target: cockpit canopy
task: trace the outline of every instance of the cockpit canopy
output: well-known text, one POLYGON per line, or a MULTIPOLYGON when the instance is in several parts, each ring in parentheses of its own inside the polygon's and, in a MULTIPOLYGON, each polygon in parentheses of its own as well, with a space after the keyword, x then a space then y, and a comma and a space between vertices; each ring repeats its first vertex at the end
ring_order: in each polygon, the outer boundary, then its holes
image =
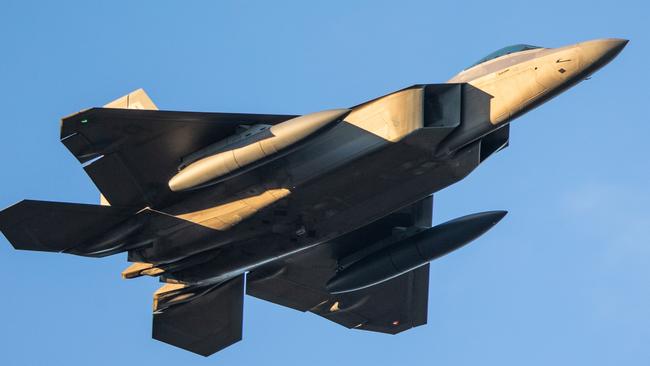
POLYGON ((507 46, 489 54, 470 66, 469 68, 473 67, 477 65, 496 58, 506 55, 519 52, 535 49, 538 49, 542 47, 524 44, 517 44, 515 45, 507 46))

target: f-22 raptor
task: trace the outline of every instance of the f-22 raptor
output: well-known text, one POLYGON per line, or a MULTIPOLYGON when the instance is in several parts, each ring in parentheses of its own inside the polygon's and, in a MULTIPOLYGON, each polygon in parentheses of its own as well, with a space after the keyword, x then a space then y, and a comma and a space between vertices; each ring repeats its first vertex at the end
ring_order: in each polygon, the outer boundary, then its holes
POLYGON ((130 266, 121 273, 124 278, 156 276, 164 285, 154 293, 153 338, 207 356, 242 339, 243 293, 301 311, 308 311, 349 328, 394 334, 427 323, 429 262, 456 249, 485 233, 505 216, 505 211, 478 212, 432 227, 432 194, 462 179, 494 153, 508 146, 510 122, 583 80, 617 56, 628 41, 620 39, 599 39, 557 48, 516 45, 492 53, 445 83, 415 85, 355 106, 303 115, 286 115, 160 111, 141 89, 99 108, 92 108, 61 119, 61 141, 81 164, 102 195, 99 205, 24 200, 0 212, 0 230, 16 249, 67 253, 94 258, 127 252, 130 266))

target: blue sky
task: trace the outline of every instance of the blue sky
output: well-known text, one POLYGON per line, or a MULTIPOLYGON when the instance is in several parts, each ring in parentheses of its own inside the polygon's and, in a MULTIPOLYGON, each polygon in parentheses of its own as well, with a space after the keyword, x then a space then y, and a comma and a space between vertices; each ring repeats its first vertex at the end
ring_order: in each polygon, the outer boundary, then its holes
POLYGON ((431 266, 429 324, 395 336, 351 331, 320 318, 247 297, 245 301, 244 340, 207 359, 150 339, 151 294, 159 285, 154 279, 121 280, 119 274, 127 265, 123 255, 98 260, 65 255, 16 251, 0 237, 0 277, 4 279, 0 304, 0 365, 113 365, 118 364, 247 365, 368 365, 490 365, 607 364, 644 365, 650 364, 650 192, 648 92, 650 47, 649 5, 643 1, 538 2, 506 1, 329 1, 325 2, 215 1, 57 1, 3 0, 0 15, 0 101, 3 142, 0 146, 0 206, 5 207, 23 198, 96 203, 98 193, 79 165, 58 140, 59 118, 81 109, 100 105, 142 86, 162 109, 296 114, 349 106, 412 84, 442 82, 491 51, 516 42, 555 47, 595 38, 622 37, 632 41, 617 59, 590 79, 513 123, 510 147, 493 157, 463 181, 437 194, 434 218, 437 222, 481 210, 506 209, 511 212, 497 227, 474 243, 434 262, 431 266))

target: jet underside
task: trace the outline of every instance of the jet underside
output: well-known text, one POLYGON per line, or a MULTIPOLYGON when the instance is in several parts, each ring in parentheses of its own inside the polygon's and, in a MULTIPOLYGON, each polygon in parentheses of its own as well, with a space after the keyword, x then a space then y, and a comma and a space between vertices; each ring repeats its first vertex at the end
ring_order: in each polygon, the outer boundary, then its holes
POLYGON ((454 77, 449 84, 418 84, 350 108, 330 110, 300 116, 288 115, 160 111, 141 89, 99 108, 88 109, 62 119, 61 141, 78 160, 101 193, 101 205, 24 200, 0 212, 0 229, 16 249, 59 252, 90 257, 101 257, 126 252, 132 265, 122 273, 123 278, 157 277, 164 285, 154 293, 153 338, 207 356, 242 339, 243 293, 301 311, 308 311, 349 328, 395 334, 427 322, 429 262, 476 239, 501 220, 506 211, 491 211, 469 215, 432 227, 433 193, 461 180, 494 153, 508 146, 510 122, 584 79, 615 57, 628 41, 608 38, 554 49, 519 44, 499 50, 454 77))
MULTIPOLYGON (((447 101, 447 106, 434 117, 432 110, 427 110, 422 118, 429 124, 415 128, 398 141, 392 142, 345 121, 315 139, 308 145, 282 158, 233 178, 216 187, 207 189, 163 211, 178 216, 186 212, 199 212, 218 205, 220 194, 223 200, 233 199, 230 187, 249 187, 244 191, 256 195, 263 191, 272 191, 282 187, 290 187, 286 196, 258 212, 250 218, 224 231, 212 230, 207 232, 204 239, 188 243, 179 237, 188 237, 187 232, 195 230, 191 227, 174 234, 180 238, 164 244, 131 251, 130 259, 156 264, 163 264, 182 260, 190 255, 200 255, 211 250, 219 253, 214 263, 205 266, 213 269, 203 280, 219 281, 232 275, 252 268, 256 265, 333 239, 368 224, 401 208, 413 204, 439 190, 462 179, 492 153, 508 144, 508 126, 482 137, 450 155, 437 156, 436 151, 441 142, 461 125, 460 101, 464 94, 468 103, 485 103, 488 98, 476 98, 477 90, 465 85, 444 84, 412 87, 404 92, 429 90, 424 100, 442 97, 456 99, 455 104, 447 101)), ((195 275, 189 282, 202 280, 195 275)), ((475 110, 482 111, 486 108, 477 106, 475 110)), ((484 118, 481 124, 489 124, 484 118)))

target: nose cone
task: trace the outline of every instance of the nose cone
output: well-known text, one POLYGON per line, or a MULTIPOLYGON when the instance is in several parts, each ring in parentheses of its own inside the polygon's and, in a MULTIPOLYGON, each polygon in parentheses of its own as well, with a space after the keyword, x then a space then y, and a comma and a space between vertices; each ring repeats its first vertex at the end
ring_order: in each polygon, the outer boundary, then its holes
POLYGON ((616 57, 626 45, 630 41, 623 39, 609 38, 611 39, 601 39, 583 42, 578 45, 581 52, 581 59, 584 67, 588 72, 590 74, 599 69, 616 57))

